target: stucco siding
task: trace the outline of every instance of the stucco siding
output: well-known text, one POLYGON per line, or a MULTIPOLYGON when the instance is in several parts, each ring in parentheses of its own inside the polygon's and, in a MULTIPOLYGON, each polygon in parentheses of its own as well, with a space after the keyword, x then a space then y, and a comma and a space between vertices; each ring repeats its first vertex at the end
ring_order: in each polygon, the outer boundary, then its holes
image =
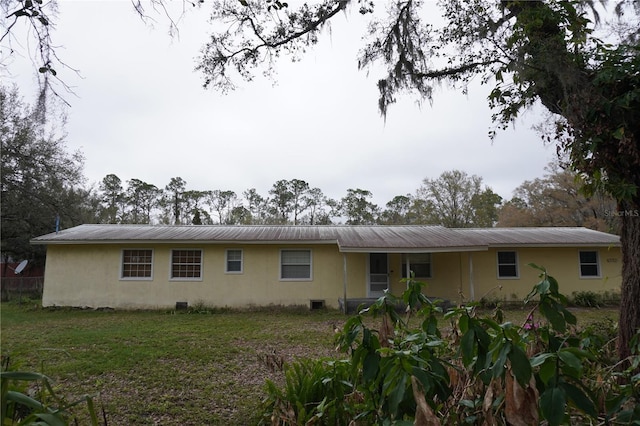
POLYGON ((389 284, 390 292, 395 295, 401 295, 406 288, 406 284, 402 282, 402 255, 399 253, 392 253, 388 255, 389 269, 389 284))
MULTIPOLYGON (((468 253, 432 253, 431 258, 432 276, 427 278, 423 277, 416 277, 416 279, 425 283, 423 293, 430 297, 450 300, 454 301, 458 300, 460 291, 467 294, 468 278, 467 263, 468 253)), ((389 256, 390 272, 390 286, 391 292, 399 297, 406 288, 406 283, 402 281, 402 255, 394 253, 389 256)))
MULTIPOLYGON (((431 297, 449 300, 455 303, 483 299, 489 300, 522 301, 539 280, 540 271, 527 265, 531 263, 544 267, 559 283, 560 292, 568 296, 577 291, 592 291, 597 293, 612 292, 619 292, 621 281, 621 253, 619 247, 603 248, 584 247, 580 248, 573 247, 569 248, 558 247, 550 248, 513 248, 505 247, 480 251, 449 253, 432 253, 432 276, 428 278, 416 278, 426 283, 424 293, 431 297), (498 278, 497 251, 515 251, 517 256, 518 278, 498 278), (597 251, 600 273, 598 277, 580 277, 579 251, 597 251)), ((401 281, 401 256, 393 253, 390 257, 390 282, 392 294, 400 296, 406 287, 401 281)))
MULTIPOLYGON (((427 288, 426 292, 429 296, 449 300, 455 303, 461 300, 461 293, 466 298, 470 298, 469 291, 469 265, 468 261, 470 254, 466 252, 461 252, 457 253, 436 253, 433 257, 433 275, 432 279, 427 280, 427 288)), ((474 252, 471 256, 475 256, 474 252)))
POLYGON ((599 293, 608 292, 619 292, 621 281, 621 253, 619 247, 607 248, 574 247, 568 248, 558 247, 554 248, 509 248, 491 249, 486 252, 474 254, 474 283, 476 287, 477 301, 483 296, 490 300, 523 300, 539 280, 540 271, 530 266, 529 263, 533 263, 546 269, 549 275, 553 276, 558 282, 560 292, 568 296, 577 291, 591 291, 599 293), (498 278, 497 254, 499 250, 515 251, 517 253, 518 279, 506 278, 498 278), (579 251, 594 251, 598 253, 599 277, 580 277, 579 251))
POLYGON ((492 248, 487 251, 478 252, 441 254, 434 257, 433 278, 427 281, 428 285, 426 294, 446 298, 453 301, 461 301, 461 293, 465 300, 479 300, 483 298, 489 300, 522 301, 539 280, 540 271, 527 265, 531 263, 544 267, 559 283, 560 292, 568 296, 577 291, 610 292, 619 292, 621 280, 621 254, 619 248, 560 248, 508 248, 492 248), (497 251, 516 251, 518 274, 517 278, 498 278, 497 251), (596 251, 598 255, 600 273, 598 277, 580 277, 579 251, 596 251), (469 269, 469 256, 471 256, 473 293, 470 288, 469 269))
MULTIPOLYGON (((363 298, 367 297, 367 279, 366 275, 367 271, 367 263, 368 253, 346 253, 347 261, 347 298, 363 298)), ((339 295, 342 297, 344 292, 339 295)), ((343 264, 341 259, 341 261, 341 267, 343 264)))
MULTIPOLYGON (((324 300, 327 306, 338 307, 338 298, 343 297, 343 256, 334 245, 293 246, 281 245, 190 245, 78 245, 50 246, 48 250, 43 300, 43 306, 61 306, 106 307, 129 309, 174 307, 177 302, 186 302, 191 305, 201 303, 211 306, 245 307, 252 305, 309 305, 310 300, 324 300), (310 249, 312 254, 312 276, 310 280, 280 280, 280 251, 285 248, 310 249), (123 248, 153 249, 153 271, 151 280, 128 280, 120 278, 123 248), (171 249, 202 249, 202 278, 198 280, 169 279, 171 249), (225 253, 227 249, 243 249, 243 273, 225 273, 225 253)), ((355 258, 355 265, 349 265, 354 274, 347 275, 353 280, 363 278, 357 271, 361 267, 359 256, 349 256, 355 258)), ((348 297, 357 297, 357 286, 351 285, 355 291, 348 297)))

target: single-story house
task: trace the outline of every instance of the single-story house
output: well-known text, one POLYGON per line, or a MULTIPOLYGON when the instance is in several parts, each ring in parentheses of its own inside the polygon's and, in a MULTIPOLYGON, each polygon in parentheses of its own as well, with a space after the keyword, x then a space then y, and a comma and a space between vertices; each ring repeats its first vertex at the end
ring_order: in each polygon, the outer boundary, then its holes
POLYGON ((43 306, 107 307, 125 309, 167 308, 201 303, 213 307, 240 307, 274 305, 296 305, 342 307, 344 301, 379 297, 386 290, 400 296, 406 285, 401 279, 412 273, 418 280, 426 282, 425 294, 455 303, 476 300, 522 300, 538 280, 539 271, 527 266, 530 262, 542 266, 559 281, 560 291, 567 295, 575 291, 619 292, 621 281, 621 250, 618 236, 583 228, 571 227, 456 229, 437 226, 252 226, 94 225, 83 225, 34 238, 31 243, 47 245, 43 306))

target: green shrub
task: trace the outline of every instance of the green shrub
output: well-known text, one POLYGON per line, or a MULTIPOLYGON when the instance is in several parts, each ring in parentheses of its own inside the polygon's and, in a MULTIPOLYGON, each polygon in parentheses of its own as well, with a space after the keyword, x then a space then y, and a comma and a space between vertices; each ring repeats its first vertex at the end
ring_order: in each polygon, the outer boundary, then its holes
MULTIPOLYGON (((596 322, 581 330, 573 313, 566 308, 568 300, 559 290, 558 282, 543 268, 530 264, 540 271, 540 279, 524 301, 532 307, 525 323, 520 325, 504 322, 499 308, 490 316, 480 317, 476 309, 480 304, 449 309, 446 314, 424 296, 422 288, 425 284, 409 279, 405 281, 407 289, 400 299, 388 293, 375 303, 347 320, 337 339, 338 347, 347 355, 344 360, 335 362, 304 360, 287 367, 283 390, 268 380, 263 416, 263 422, 274 425, 315 424, 355 425, 368 424, 549 424, 640 424, 640 336, 633 339, 632 356, 626 360, 615 360, 614 323, 596 322), (399 302, 408 306, 405 316, 395 309, 399 302)), ((592 294, 576 294, 587 301, 593 300, 592 294)))
POLYGON ((603 305, 603 297, 599 294, 592 291, 581 291, 577 292, 572 292, 572 299, 573 305, 581 307, 598 307, 603 305))
POLYGON ((621 299, 621 295, 619 291, 613 291, 607 290, 602 293, 602 297, 603 303, 611 305, 617 305, 619 304, 621 299))
POLYGON ((2 370, 0 374, 0 418, 2 426, 17 425, 47 425, 64 426, 70 424, 74 418, 72 409, 81 404, 86 404, 92 426, 97 426, 98 422, 92 398, 88 395, 76 401, 70 402, 66 401, 55 392, 48 377, 40 373, 17 371, 8 371, 9 363, 9 356, 3 356, 2 363, 2 370))
POLYGON ((304 425, 308 424, 334 426, 347 425, 346 419, 351 418, 345 410, 349 406, 343 402, 353 390, 350 375, 351 369, 348 361, 318 360, 308 360, 302 359, 284 366, 285 382, 284 388, 280 389, 273 381, 267 380, 266 387, 267 397, 262 401, 263 411, 263 417, 260 424, 281 425, 304 425))

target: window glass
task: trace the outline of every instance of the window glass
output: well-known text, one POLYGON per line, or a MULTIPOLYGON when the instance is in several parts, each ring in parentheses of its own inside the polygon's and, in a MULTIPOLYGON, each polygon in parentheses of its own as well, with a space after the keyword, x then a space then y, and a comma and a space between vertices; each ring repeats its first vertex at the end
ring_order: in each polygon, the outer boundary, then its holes
POLYGON ((202 260, 202 254, 201 250, 172 250, 171 277, 172 279, 179 278, 185 278, 190 279, 197 278, 201 278, 202 260))
POLYGON ((402 254, 402 277, 407 279, 407 259, 409 263, 409 268, 413 273, 416 278, 432 278, 431 263, 431 253, 418 253, 414 254, 402 254))
POLYGON ((242 254, 242 250, 238 249, 231 249, 226 251, 226 272, 234 272, 239 273, 243 271, 243 267, 242 262, 243 261, 242 254))
POLYGON ((149 249, 125 249, 122 253, 122 263, 121 278, 152 278, 152 268, 153 252, 149 249))
POLYGON ((281 250, 281 279, 311 279, 311 250, 281 250))
POLYGON ((579 255, 580 263, 580 273, 581 277, 599 277, 599 264, 598 260, 597 251, 580 251, 579 255))
POLYGON ((498 267, 498 278, 518 278, 517 256, 515 251, 497 251, 498 267))

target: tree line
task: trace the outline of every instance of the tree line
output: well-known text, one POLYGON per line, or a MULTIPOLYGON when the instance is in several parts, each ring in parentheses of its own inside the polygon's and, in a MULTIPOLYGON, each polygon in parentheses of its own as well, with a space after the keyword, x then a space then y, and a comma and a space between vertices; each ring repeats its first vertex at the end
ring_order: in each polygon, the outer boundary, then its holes
POLYGON ((266 194, 261 194, 254 188, 250 188, 239 194, 231 190, 199 190, 189 189, 185 180, 180 177, 172 178, 163 188, 134 178, 123 182, 116 174, 109 174, 103 178, 95 194, 97 207, 96 216, 98 223, 150 223, 183 225, 218 224, 326 225, 343 223, 353 225, 394 224, 439 224, 451 227, 482 227, 493 226, 498 218, 498 208, 502 200, 492 189, 482 184, 482 178, 459 170, 442 173, 437 179, 425 178, 420 187, 412 194, 397 195, 383 206, 374 204, 372 191, 359 188, 349 188, 341 199, 330 198, 320 189, 301 179, 277 180, 266 194))
POLYGON ((301 179, 279 180, 272 185, 267 194, 261 194, 253 187, 239 194, 231 190, 189 190, 186 181, 179 177, 171 178, 169 183, 162 188, 135 178, 126 181, 126 187, 120 178, 114 174, 105 175, 94 195, 97 223, 198 225, 205 224, 243 225, 258 224, 285 225, 322 225, 337 224, 360 225, 394 225, 435 224, 453 228, 507 226, 582 226, 608 232, 617 232, 616 206, 613 199, 601 193, 596 193, 588 197, 581 192, 579 177, 563 167, 558 160, 549 164, 543 177, 524 182, 514 190, 511 200, 504 200, 489 187, 483 184, 483 178, 458 170, 445 171, 435 179, 425 178, 414 192, 395 196, 382 207, 374 203, 372 191, 359 188, 349 188, 341 199, 327 197, 322 190, 301 179))
POLYGON ((374 204, 371 190, 350 187, 342 198, 334 199, 302 179, 277 180, 265 195, 250 187, 240 194, 228 189, 191 189, 182 177, 172 177, 164 187, 135 178, 124 181, 114 173, 106 175, 96 187, 87 186, 83 174, 83 155, 79 152, 71 153, 67 151, 61 131, 52 126, 43 105, 30 106, 20 98, 17 88, 7 89, 0 86, 0 136, 2 140, 1 212, 2 220, 2 251, 4 259, 43 259, 43 248, 30 246, 29 241, 33 237, 84 223, 201 225, 210 224, 328 225, 333 224, 362 225, 397 225, 430 224, 448 227, 539 226, 584 226, 605 231, 616 231, 615 201, 599 192, 588 197, 581 193, 579 175, 561 167, 559 160, 550 164, 544 177, 522 183, 514 192, 511 200, 504 200, 483 182, 482 177, 457 170, 446 171, 436 178, 425 178, 416 190, 395 196, 382 206, 374 204))

